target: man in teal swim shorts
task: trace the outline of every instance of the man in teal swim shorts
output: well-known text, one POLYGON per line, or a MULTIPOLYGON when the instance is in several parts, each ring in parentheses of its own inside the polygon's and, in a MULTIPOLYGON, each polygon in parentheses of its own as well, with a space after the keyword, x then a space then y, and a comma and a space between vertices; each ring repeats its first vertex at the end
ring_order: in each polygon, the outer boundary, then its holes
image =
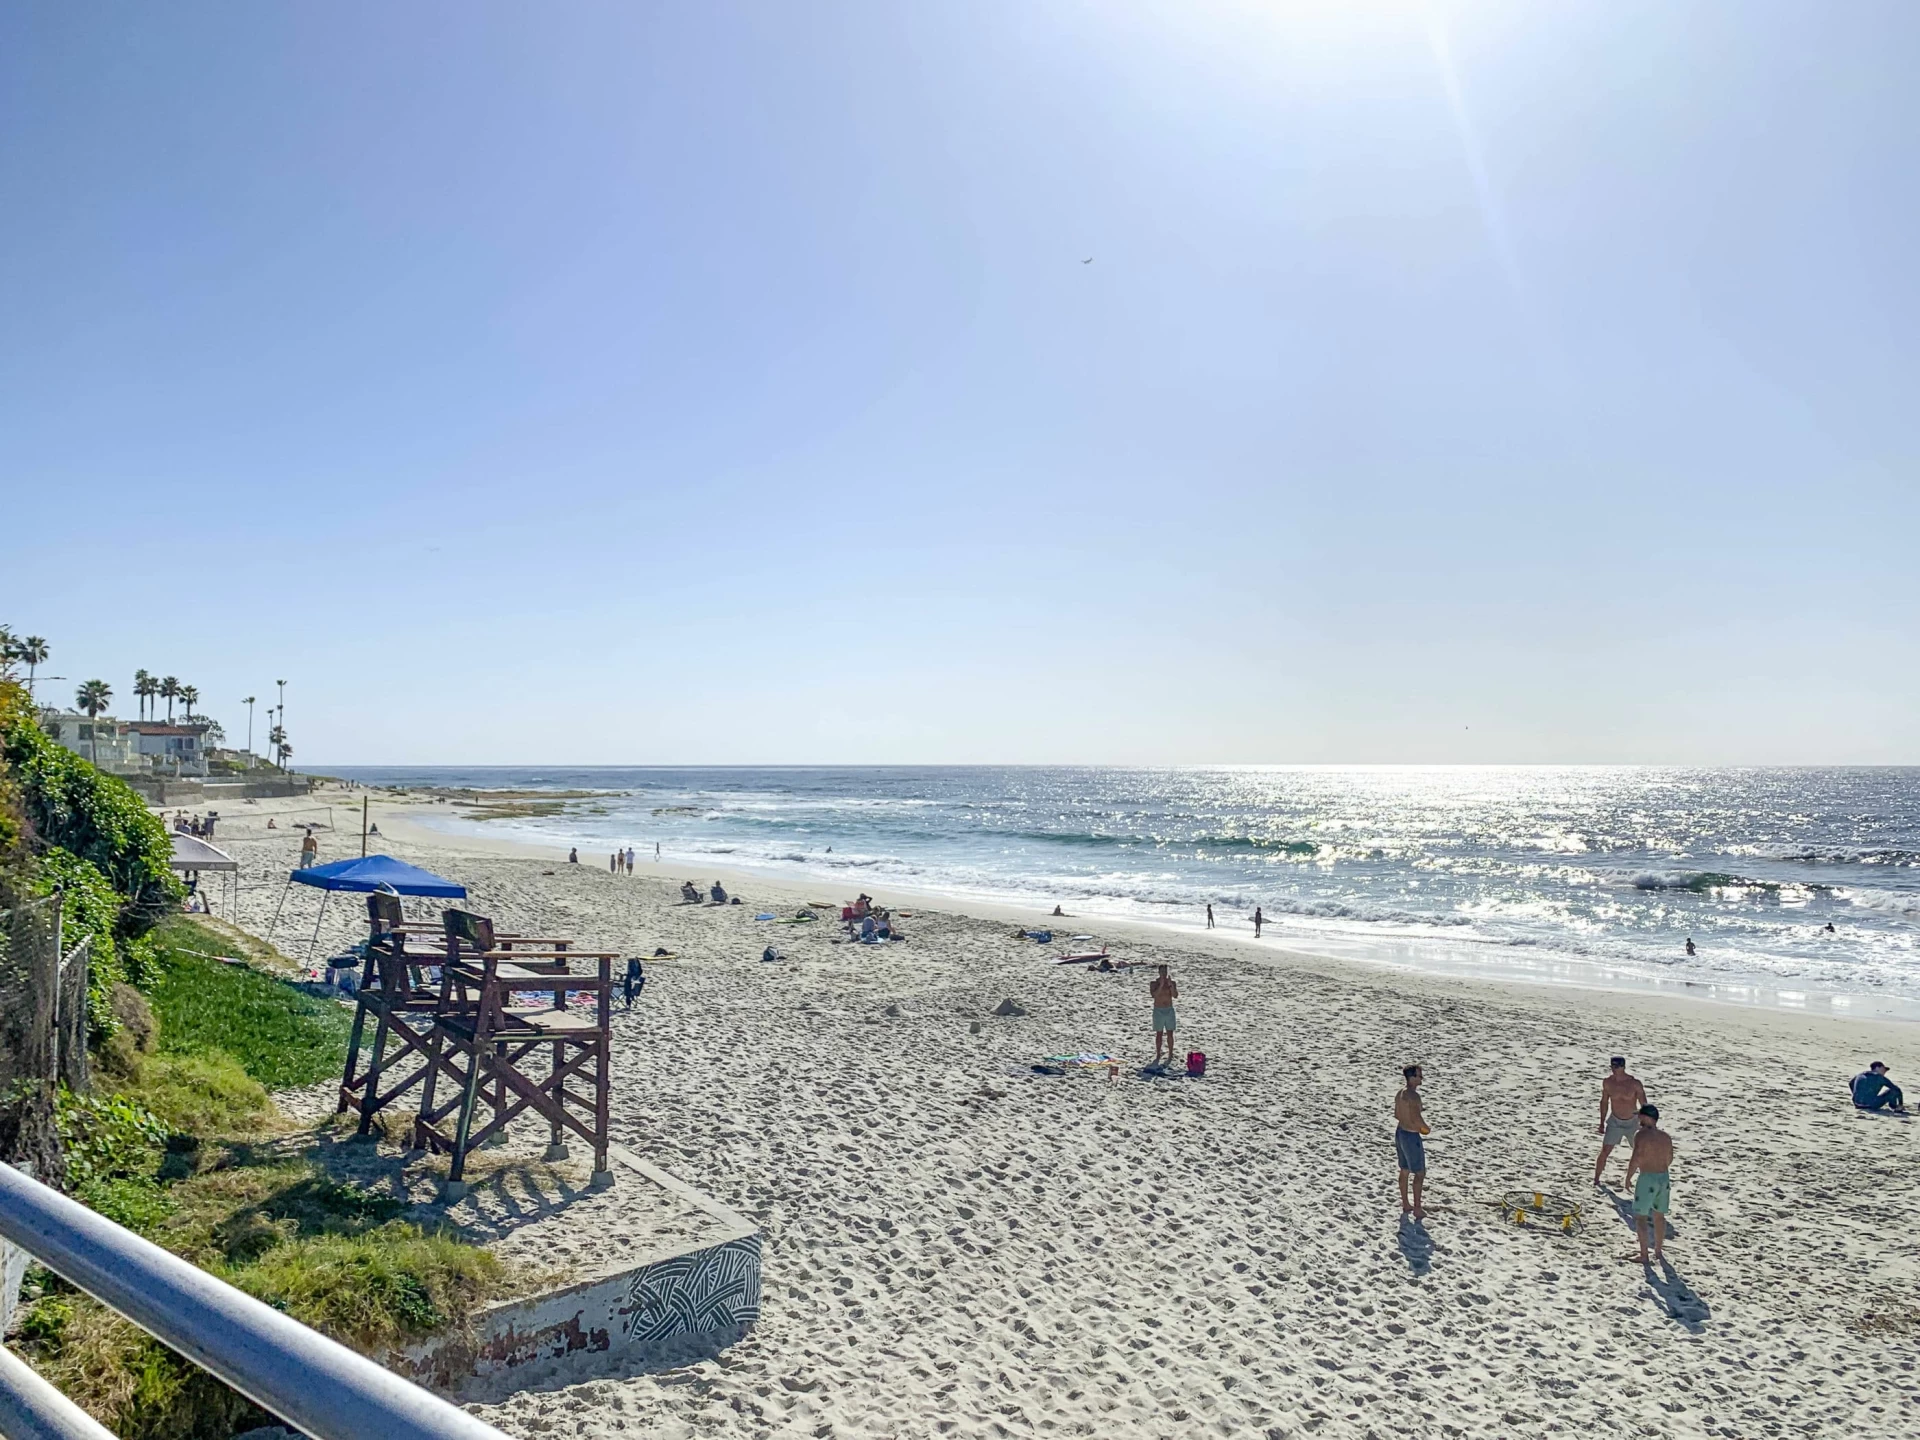
POLYGON ((1675 1149, 1672 1137, 1658 1127, 1659 1111, 1653 1104, 1645 1104, 1638 1111, 1639 1130, 1634 1137, 1626 1178, 1633 1187, 1633 1207, 1639 1250, 1638 1259, 1644 1268, 1651 1263, 1648 1252, 1648 1230, 1652 1230, 1653 1242, 1652 1260, 1661 1260, 1670 1195, 1670 1169, 1675 1149))

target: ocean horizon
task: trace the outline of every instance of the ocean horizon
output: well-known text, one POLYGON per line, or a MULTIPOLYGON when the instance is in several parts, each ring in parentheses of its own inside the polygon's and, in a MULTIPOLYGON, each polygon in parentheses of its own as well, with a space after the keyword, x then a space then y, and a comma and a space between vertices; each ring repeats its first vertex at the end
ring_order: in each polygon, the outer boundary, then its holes
POLYGON ((698 876, 704 866, 951 897, 954 901, 1066 910, 1075 917, 1201 929, 1210 904, 1221 927, 1248 932, 1256 907, 1275 946, 1442 973, 1524 981, 1695 991, 1709 997, 1863 1016, 1920 1016, 1920 767, 1704 767, 1575 765, 1021 766, 329 766, 324 772, 374 786, 474 792, 474 802, 422 819, 435 830, 578 848, 598 860, 627 845, 698 876))

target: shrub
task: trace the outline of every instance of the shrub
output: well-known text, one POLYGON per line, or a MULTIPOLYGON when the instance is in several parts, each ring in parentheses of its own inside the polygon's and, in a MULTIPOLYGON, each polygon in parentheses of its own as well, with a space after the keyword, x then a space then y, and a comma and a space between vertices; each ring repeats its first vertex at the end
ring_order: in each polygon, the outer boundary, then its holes
POLYGON ((317 1329, 364 1349, 377 1350, 445 1326, 497 1289, 502 1271, 496 1256, 446 1235, 398 1219, 362 1234, 305 1236, 269 1248, 260 1258, 228 1277, 243 1289, 317 1329))
POLYGON ((137 1075, 126 1087, 127 1093, 173 1130, 186 1135, 209 1137, 233 1135, 278 1128, 278 1115, 266 1091, 230 1056, 214 1049, 197 1055, 160 1054, 144 1058, 137 1075))
POLYGON ((126 977, 116 941, 116 928, 123 903, 103 873, 90 862, 62 848, 53 847, 40 857, 34 893, 48 895, 57 887, 63 890, 61 910, 63 948, 70 949, 84 938, 92 938, 88 984, 89 1025, 94 1035, 102 1037, 111 1034, 116 1024, 110 996, 114 985, 126 977))
POLYGON ((121 1094, 76 1094, 62 1086, 54 1102, 56 1123, 66 1157, 68 1187, 76 1191, 87 1185, 128 1176, 152 1177, 172 1130, 165 1121, 137 1101, 121 1094))
POLYGON ((0 758, 18 789, 24 816, 43 844, 66 850, 94 865, 124 899, 116 926, 116 935, 128 939, 144 932, 176 907, 184 892, 170 871, 171 841, 163 824, 128 785, 55 742, 35 724, 31 706, 10 698, 0 705, 0 758))

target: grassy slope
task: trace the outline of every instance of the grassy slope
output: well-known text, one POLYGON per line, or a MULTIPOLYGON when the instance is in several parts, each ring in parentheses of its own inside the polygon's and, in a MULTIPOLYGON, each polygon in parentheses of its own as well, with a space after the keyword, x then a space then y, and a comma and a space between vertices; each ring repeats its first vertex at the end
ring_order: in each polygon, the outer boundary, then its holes
MULTIPOLYGON (((332 1180, 315 1163, 311 1137, 294 1130, 274 1109, 264 1089, 312 1083, 340 1073, 350 1016, 343 1008, 272 977, 208 957, 235 952, 231 941, 193 922, 176 919, 157 932, 165 973, 151 995, 158 1026, 158 1052, 136 1057, 134 1075, 101 1075, 95 1092, 103 1103, 115 1092, 155 1113, 174 1134, 164 1149, 126 1142, 100 1150, 103 1177, 82 1190, 82 1198, 121 1223, 327 1334, 372 1351, 451 1324, 502 1287, 502 1269, 489 1253, 401 1218, 400 1204, 332 1180)), ((88 1298, 43 1281, 21 1332, 22 1346, 46 1375, 120 1435, 135 1440, 223 1436, 264 1418, 245 1401, 88 1298)))
POLYGON ((270 1090, 313 1084, 341 1071, 351 1015, 334 1001, 307 994, 290 984, 247 967, 224 964, 216 956, 233 953, 221 937, 187 920, 174 920, 155 935, 163 964, 162 976, 149 995, 160 1024, 162 1054, 201 1055, 220 1050, 233 1057, 251 1077, 270 1090))

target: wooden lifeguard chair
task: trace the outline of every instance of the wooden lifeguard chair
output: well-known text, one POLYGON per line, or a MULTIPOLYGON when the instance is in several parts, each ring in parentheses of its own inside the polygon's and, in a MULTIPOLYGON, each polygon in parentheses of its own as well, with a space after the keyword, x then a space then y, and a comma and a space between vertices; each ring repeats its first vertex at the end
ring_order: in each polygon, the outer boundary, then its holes
POLYGON ((406 924, 400 896, 376 891, 368 895, 369 934, 336 1112, 358 1111, 357 1135, 369 1135, 376 1114, 423 1081, 432 1067, 428 1045, 434 1019, 440 1008, 440 988, 432 971, 445 961, 442 949, 409 946, 409 936, 420 928, 406 924), (369 1013, 376 1020, 364 1071, 361 1057, 369 1013))
POLYGON ((451 909, 443 915, 446 941, 439 992, 425 1048, 428 1069, 414 1128, 414 1145, 452 1156, 447 1195, 452 1200, 465 1194, 464 1168, 468 1152, 500 1135, 513 1119, 530 1109, 548 1121, 547 1160, 566 1158, 568 1130, 594 1147, 593 1183, 611 1183, 608 1149, 613 952, 577 952, 565 942, 495 935, 487 918, 451 909), (523 995, 549 995, 552 1003, 535 1009, 513 1002, 523 995), (595 970, 579 974, 569 967, 573 961, 595 962, 595 970), (452 1099, 436 1099, 442 1078, 451 1083, 452 1099))

